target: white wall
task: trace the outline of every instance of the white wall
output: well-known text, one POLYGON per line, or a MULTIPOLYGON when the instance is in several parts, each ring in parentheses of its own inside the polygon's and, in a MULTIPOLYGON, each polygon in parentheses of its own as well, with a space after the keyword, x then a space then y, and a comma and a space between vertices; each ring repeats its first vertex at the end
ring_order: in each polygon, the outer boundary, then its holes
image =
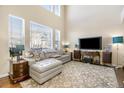
POLYGON ((62 5, 61 12, 61 16, 59 17, 55 15, 54 14, 54 13, 49 12, 40 6, 0 6, 0 77, 6 75, 9 71, 9 55, 8 40, 9 42, 8 37, 8 16, 9 14, 20 17, 24 19, 25 19, 25 47, 28 48, 29 48, 30 42, 30 26, 29 22, 32 21, 34 21, 40 24, 43 24, 51 27, 55 29, 59 29, 61 32, 61 39, 63 42, 64 38, 63 39, 64 31, 64 8, 62 5))
MULTIPOLYGON (((116 46, 114 45, 113 47, 112 42, 112 36, 116 35, 120 35, 124 36, 124 23, 121 22, 121 13, 124 6, 94 6, 91 5, 87 6, 88 5, 83 6, 77 5, 79 6, 66 6, 65 9, 65 26, 65 30, 67 34, 65 34, 66 36, 66 42, 69 42, 71 46, 72 50, 74 47, 74 43, 75 45, 78 41, 78 38, 87 37, 91 37, 102 36, 103 38, 103 48, 108 45, 112 45, 112 59, 113 64, 116 64, 117 56, 116 50, 116 46)), ((124 64, 124 45, 120 45, 119 48, 119 62, 120 64, 124 64)))

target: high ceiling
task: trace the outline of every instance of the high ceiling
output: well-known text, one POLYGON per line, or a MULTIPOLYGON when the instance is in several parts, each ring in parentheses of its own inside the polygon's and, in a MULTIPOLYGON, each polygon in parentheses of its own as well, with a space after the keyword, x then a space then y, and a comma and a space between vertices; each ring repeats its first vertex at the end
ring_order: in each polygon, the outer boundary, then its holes
POLYGON ((96 5, 75 5, 71 6, 66 6, 66 13, 65 11, 66 15, 66 17, 67 23, 68 21, 70 25, 75 25, 76 27, 76 25, 84 27, 94 27, 105 26, 109 26, 113 25, 122 24, 121 17, 122 11, 124 7, 124 6, 118 5, 98 5, 100 6, 96 5))

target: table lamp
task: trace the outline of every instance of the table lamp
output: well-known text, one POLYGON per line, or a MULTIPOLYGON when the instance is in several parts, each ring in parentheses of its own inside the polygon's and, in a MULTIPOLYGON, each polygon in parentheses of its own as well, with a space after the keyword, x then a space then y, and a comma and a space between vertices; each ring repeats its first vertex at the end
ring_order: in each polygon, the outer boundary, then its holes
POLYGON ((66 44, 63 46, 65 50, 65 52, 68 52, 69 45, 67 44, 66 44))

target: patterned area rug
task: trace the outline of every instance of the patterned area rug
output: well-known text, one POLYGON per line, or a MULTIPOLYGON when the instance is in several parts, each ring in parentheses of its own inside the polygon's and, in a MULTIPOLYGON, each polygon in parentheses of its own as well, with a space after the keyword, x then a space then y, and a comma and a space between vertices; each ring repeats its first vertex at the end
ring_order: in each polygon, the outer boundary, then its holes
POLYGON ((107 67, 95 65, 89 64, 78 62, 70 61, 72 62, 69 62, 65 64, 64 64, 62 73, 56 76, 50 80, 41 85, 40 85, 32 79, 29 79, 20 83, 22 87, 27 88, 114 88, 118 87, 118 84, 115 73, 114 68, 107 67))

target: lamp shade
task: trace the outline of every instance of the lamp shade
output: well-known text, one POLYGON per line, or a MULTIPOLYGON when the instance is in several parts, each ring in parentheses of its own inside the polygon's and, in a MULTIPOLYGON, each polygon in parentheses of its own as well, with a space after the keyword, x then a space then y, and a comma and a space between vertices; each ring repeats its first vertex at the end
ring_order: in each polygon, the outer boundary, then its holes
POLYGON ((64 48, 69 48, 69 45, 64 45, 64 48))
POLYGON ((16 45, 16 48, 20 51, 24 50, 24 45, 16 45))
POLYGON ((118 37, 113 37, 112 40, 113 43, 123 43, 123 36, 116 36, 118 37))

